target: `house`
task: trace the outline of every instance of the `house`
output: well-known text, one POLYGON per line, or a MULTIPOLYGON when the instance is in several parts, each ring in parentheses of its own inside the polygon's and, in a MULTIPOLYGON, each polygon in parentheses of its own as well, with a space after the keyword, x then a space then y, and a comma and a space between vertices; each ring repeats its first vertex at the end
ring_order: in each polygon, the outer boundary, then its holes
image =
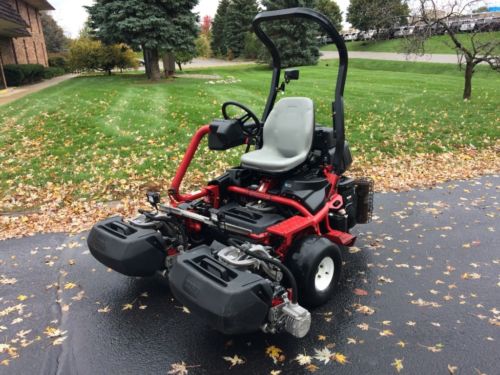
POLYGON ((3 65, 12 64, 40 64, 48 67, 48 58, 40 15, 40 11, 50 10, 54 9, 48 1, 44 0, 0 0, 0 89, 5 88, 6 84, 3 72, 3 65))

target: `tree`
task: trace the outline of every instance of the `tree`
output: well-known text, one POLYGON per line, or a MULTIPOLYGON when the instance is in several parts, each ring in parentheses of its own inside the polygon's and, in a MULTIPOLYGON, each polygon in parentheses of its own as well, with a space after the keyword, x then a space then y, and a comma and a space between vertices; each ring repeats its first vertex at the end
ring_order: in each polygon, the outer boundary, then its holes
MULTIPOLYGON (((263 27, 275 43, 281 55, 281 62, 283 67, 307 65, 313 65, 317 64, 320 55, 317 42, 318 28, 316 24, 302 20, 287 20, 285 21, 274 21, 269 23, 263 24, 263 27)), ((306 7, 313 8, 315 4, 315 0, 264 0, 260 3, 268 10, 275 10, 293 7, 306 7)))
POLYGON ((196 56, 207 58, 211 57, 212 53, 211 46, 211 37, 212 17, 208 16, 203 17, 198 37, 195 42, 196 50, 193 55, 192 53, 184 54, 184 59, 190 56, 189 60, 184 62, 189 62, 196 56))
POLYGON ((342 30, 342 14, 340 9, 337 3, 333 0, 317 0, 315 5, 315 9, 329 18, 335 27, 339 32, 342 30))
POLYGON ((452 21, 466 14, 470 14, 470 11, 483 1, 476 0, 453 0, 448 3, 448 8, 444 10, 438 7, 435 0, 418 0, 417 7, 413 21, 414 25, 418 27, 419 30, 405 40, 405 49, 407 53, 424 54, 426 41, 438 30, 443 31, 449 37, 451 46, 455 49, 458 59, 458 64, 461 70, 464 66, 464 80, 463 100, 469 100, 472 95, 472 79, 477 65, 482 64, 487 64, 495 71, 500 72, 500 40, 496 39, 485 40, 479 37, 482 28, 476 29, 470 33, 462 34, 458 35, 457 31, 451 26, 452 21))
POLYGON ((251 25, 254 18, 259 11, 259 8, 256 0, 232 0, 227 9, 224 26, 224 38, 227 51, 234 57, 238 57, 242 54, 245 47, 245 35, 251 32, 251 25))
POLYGON ((181 72, 182 70, 182 65, 192 61, 193 58, 196 57, 196 51, 181 51, 175 53, 175 60, 178 67, 181 72))
POLYGON ((217 56, 226 56, 227 51, 225 39, 224 35, 224 31, 226 19, 227 9, 230 3, 230 0, 221 0, 218 6, 214 19, 212 23, 212 33, 211 48, 213 53, 217 56))
POLYGON ((97 38, 108 44, 117 43, 125 43, 136 49, 143 49, 146 73, 151 80, 160 80, 159 56, 161 52, 172 52, 194 46, 194 41, 198 32, 197 17, 192 10, 199 0, 178 0, 174 1, 156 0, 96 0, 94 5, 87 7, 89 14, 89 23, 97 38))
POLYGON ((50 53, 59 53, 67 50, 69 43, 69 39, 65 36, 62 28, 61 28, 50 14, 43 12, 41 14, 41 20, 43 32, 44 33, 47 51, 50 53))
POLYGON ((202 57, 205 58, 210 58, 212 53, 210 46, 210 42, 208 38, 203 34, 200 34, 196 40, 195 44, 196 46, 196 56, 202 57))
POLYGON ((472 11, 473 13, 477 13, 488 12, 488 6, 487 6, 481 5, 483 6, 480 6, 472 11))
POLYGON ((210 16, 207 15, 203 17, 200 29, 200 33, 207 36, 209 39, 211 35, 212 19, 210 16))
POLYGON ((373 30, 377 31, 384 28, 391 28, 395 25, 400 24, 406 24, 409 13, 409 8, 405 0, 351 0, 348 9, 347 21, 351 23, 353 27, 363 31, 373 30))

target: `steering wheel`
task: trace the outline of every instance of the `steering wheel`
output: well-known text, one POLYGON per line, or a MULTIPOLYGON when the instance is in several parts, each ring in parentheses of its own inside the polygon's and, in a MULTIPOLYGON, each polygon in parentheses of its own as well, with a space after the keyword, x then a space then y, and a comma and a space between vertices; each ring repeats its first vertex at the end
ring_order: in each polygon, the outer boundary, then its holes
POLYGON ((239 117, 235 118, 240 125, 243 132, 246 136, 254 137, 258 136, 261 130, 262 125, 259 119, 254 112, 244 105, 240 103, 232 101, 227 101, 222 106, 222 112, 224 119, 228 120, 232 118, 227 114, 227 108, 230 106, 234 106, 239 108, 246 112, 246 113, 239 117), (254 123, 252 124, 245 125, 248 120, 252 119, 254 123))

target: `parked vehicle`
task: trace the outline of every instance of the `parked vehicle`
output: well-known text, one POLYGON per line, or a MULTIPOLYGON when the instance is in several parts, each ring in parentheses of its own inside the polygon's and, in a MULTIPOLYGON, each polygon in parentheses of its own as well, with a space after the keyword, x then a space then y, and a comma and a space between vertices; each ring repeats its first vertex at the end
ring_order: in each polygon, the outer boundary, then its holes
POLYGON ((461 24, 460 29, 459 27, 460 32, 471 32, 475 30, 476 24, 477 23, 469 21, 461 24))

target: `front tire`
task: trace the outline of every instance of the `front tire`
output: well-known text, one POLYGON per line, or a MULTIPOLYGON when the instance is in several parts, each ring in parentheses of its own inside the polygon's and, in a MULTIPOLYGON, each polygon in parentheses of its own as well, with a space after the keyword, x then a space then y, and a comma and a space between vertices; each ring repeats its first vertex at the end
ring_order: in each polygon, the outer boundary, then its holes
POLYGON ((330 299, 336 290, 339 282, 342 265, 342 259, 339 247, 324 237, 314 235, 307 237, 300 241, 294 249, 291 249, 291 254, 287 261, 287 265, 295 276, 298 285, 299 295, 299 301, 303 306, 314 307, 322 305, 330 299))

